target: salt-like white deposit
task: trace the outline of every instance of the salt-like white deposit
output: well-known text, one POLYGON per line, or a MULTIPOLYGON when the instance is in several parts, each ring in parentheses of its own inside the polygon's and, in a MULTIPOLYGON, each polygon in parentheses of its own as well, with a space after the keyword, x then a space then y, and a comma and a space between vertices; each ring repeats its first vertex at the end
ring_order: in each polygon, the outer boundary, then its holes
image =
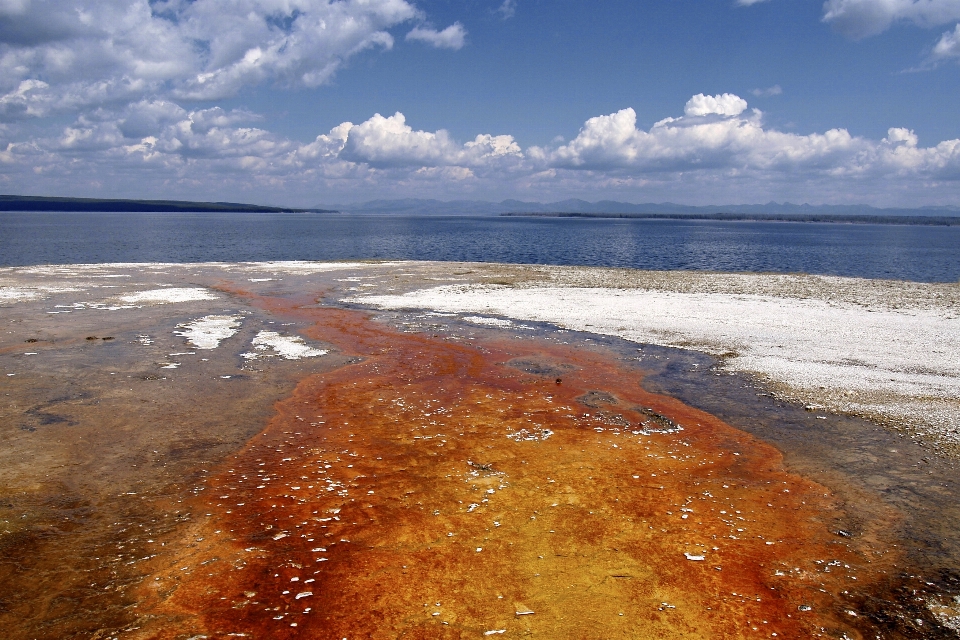
POLYGON ((569 329, 616 336, 636 342, 699 350, 723 356, 726 369, 756 374, 778 386, 786 394, 807 402, 816 402, 834 410, 850 411, 893 421, 904 420, 911 426, 959 443, 960 399, 960 319, 952 308, 923 304, 895 307, 816 298, 805 291, 802 296, 664 291, 660 290, 528 285, 517 288, 487 285, 448 285, 397 295, 379 295, 350 298, 346 301, 390 309, 427 309, 440 312, 493 314, 521 320, 547 322, 569 329))
POLYGON ((63 310, 56 312, 47 312, 50 313, 70 313, 70 310, 77 310, 90 309, 114 311, 118 310, 135 308, 135 305, 122 305, 110 304, 102 302, 77 302, 70 305, 55 305, 56 308, 63 308, 63 310))
POLYGON ((132 304, 145 303, 158 303, 156 304, 186 302, 219 299, 207 289, 198 287, 190 288, 167 288, 148 290, 119 297, 121 301, 132 304))
POLYGON ((210 315, 190 322, 178 325, 182 330, 173 332, 177 335, 184 337, 192 344, 199 349, 216 349, 222 341, 236 334, 240 327, 242 316, 218 315, 210 315))
POLYGON ((499 318, 476 316, 464 316, 463 320, 476 324, 499 327, 503 328, 513 326, 513 322, 507 319, 499 318))
POLYGON ((268 261, 266 262, 252 262, 229 266, 236 266, 249 271, 267 271, 275 273, 302 274, 318 273, 338 270, 377 266, 371 263, 349 262, 324 262, 302 261, 268 261))
POLYGON ((328 354, 328 350, 316 349, 307 346, 302 338, 298 336, 283 336, 277 332, 261 330, 252 341, 254 348, 261 353, 251 352, 241 354, 244 358, 253 360, 262 355, 277 356, 288 360, 321 356, 328 354), (268 350, 272 350, 274 354, 263 354, 268 350))
POLYGON ((44 298, 54 293, 71 292, 81 291, 82 289, 71 287, 50 287, 46 286, 28 287, 6 286, 0 286, 0 304, 20 302, 44 298))

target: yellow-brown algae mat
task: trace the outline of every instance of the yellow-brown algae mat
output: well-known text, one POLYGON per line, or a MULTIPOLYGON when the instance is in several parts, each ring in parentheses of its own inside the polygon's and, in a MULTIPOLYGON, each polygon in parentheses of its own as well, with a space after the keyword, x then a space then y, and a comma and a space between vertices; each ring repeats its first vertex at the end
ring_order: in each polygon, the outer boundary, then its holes
POLYGON ((532 635, 548 638, 860 638, 858 615, 845 605, 848 589, 869 590, 897 558, 867 533, 853 540, 838 536, 829 526, 836 508, 826 488, 785 471, 778 450, 672 398, 644 392, 640 374, 603 352, 530 340, 498 340, 466 345, 424 334, 400 333, 360 312, 250 295, 250 301, 280 317, 315 322, 305 334, 362 358, 356 363, 302 380, 263 432, 219 469, 192 507, 211 516, 192 531, 196 544, 142 586, 139 637, 358 638, 469 638, 532 635))

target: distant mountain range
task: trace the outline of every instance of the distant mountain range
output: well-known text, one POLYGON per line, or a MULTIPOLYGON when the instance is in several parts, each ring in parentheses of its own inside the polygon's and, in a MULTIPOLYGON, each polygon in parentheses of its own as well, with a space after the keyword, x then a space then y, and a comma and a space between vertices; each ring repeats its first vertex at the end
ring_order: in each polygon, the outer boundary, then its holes
POLYGON ((960 206, 931 206, 916 208, 879 208, 867 205, 820 205, 781 203, 695 206, 670 203, 647 203, 637 204, 606 200, 596 202, 574 199, 545 203, 510 200, 495 202, 473 200, 398 199, 394 200, 376 200, 352 204, 318 205, 318 208, 350 213, 445 215, 559 214, 578 214, 648 216, 676 216, 687 215, 700 216, 722 214, 737 214, 743 217, 809 217, 832 216, 955 217, 960 216, 960 206))

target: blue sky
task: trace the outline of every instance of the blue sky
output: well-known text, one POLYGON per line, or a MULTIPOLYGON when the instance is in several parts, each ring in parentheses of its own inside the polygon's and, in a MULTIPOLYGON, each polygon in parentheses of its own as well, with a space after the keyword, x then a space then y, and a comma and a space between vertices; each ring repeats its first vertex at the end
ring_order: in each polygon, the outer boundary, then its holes
POLYGON ((554 200, 570 197, 707 204, 781 201, 901 206, 960 203, 960 0, 699 1, 625 2, 538 1, 274 0, 117 1, 0 0, 0 190, 7 193, 117 197, 175 197, 307 205, 395 197, 554 200))

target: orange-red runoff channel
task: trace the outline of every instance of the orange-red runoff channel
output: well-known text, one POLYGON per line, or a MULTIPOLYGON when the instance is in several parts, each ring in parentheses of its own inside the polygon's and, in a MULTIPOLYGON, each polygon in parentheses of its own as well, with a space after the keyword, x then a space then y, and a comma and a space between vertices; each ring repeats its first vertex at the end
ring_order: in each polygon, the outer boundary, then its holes
POLYGON ((176 565, 149 582, 144 599, 155 621, 138 630, 141 637, 351 638, 463 638, 537 636, 545 638, 755 638, 858 637, 854 613, 844 607, 846 590, 868 587, 890 559, 834 534, 829 523, 836 508, 824 487, 785 471, 778 450, 676 400, 642 390, 640 373, 597 351, 539 341, 510 339, 473 343, 396 331, 359 312, 249 296, 275 314, 314 322, 305 334, 363 358, 359 362, 302 380, 266 428, 211 478, 193 510, 204 518, 176 565))

